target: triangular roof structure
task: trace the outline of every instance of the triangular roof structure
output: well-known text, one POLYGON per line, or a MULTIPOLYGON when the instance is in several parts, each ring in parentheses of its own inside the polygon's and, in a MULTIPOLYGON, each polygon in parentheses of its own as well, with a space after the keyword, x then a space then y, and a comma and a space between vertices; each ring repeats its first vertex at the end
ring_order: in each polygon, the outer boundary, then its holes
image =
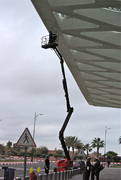
POLYGON ((16 144, 17 146, 21 146, 32 147, 36 147, 36 145, 33 138, 32 137, 30 133, 28 128, 26 128, 20 137, 17 143, 16 144))

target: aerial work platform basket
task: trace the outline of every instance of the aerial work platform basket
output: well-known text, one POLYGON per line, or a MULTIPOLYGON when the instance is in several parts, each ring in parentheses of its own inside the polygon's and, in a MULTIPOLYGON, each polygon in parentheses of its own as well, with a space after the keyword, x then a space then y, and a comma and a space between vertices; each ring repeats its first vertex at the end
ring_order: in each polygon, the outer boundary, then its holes
POLYGON ((41 47, 45 49, 51 48, 55 49, 58 45, 59 36, 58 38, 58 36, 54 34, 50 34, 50 35, 45 36, 41 38, 41 47))

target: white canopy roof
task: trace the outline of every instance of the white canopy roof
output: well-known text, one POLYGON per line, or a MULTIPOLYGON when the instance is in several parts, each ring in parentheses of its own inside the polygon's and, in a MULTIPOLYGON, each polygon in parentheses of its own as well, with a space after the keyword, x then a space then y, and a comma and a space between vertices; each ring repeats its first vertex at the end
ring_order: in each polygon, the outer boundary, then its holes
POLYGON ((31 0, 43 22, 48 30, 59 35, 59 43, 58 47, 65 61, 80 89, 89 104, 96 106, 111 107, 117 108, 121 108, 121 50, 121 0, 31 0))

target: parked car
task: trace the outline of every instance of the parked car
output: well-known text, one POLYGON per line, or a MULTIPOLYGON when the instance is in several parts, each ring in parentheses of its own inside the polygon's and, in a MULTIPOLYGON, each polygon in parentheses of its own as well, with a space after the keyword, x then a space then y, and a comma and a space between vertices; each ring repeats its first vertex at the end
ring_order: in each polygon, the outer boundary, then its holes
POLYGON ((85 164, 86 166, 85 161, 79 160, 77 160, 74 165, 73 168, 76 169, 81 168, 79 169, 84 170, 84 168, 85 164))

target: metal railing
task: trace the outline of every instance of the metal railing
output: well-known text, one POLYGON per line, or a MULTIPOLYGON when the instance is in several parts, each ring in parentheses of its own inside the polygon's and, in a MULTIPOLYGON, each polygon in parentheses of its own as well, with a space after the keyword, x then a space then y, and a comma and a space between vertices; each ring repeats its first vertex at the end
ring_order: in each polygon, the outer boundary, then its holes
POLYGON ((49 43, 49 35, 42 37, 41 40, 41 46, 42 46, 49 43))
MULTIPOLYGON (((41 46, 46 45, 49 43, 49 35, 45 36, 44 35, 41 39, 41 46)), ((54 43, 58 43, 59 39, 59 37, 60 36, 56 35, 56 39, 55 39, 54 43)))
MULTIPOLYGON (((47 174, 39 174, 37 180, 68 180, 72 178, 77 175, 81 174, 82 172, 82 170, 80 169, 75 169, 71 170, 63 171, 59 172, 55 172, 47 174)), ((16 177, 15 180, 23 180, 23 178, 16 177)), ((31 179, 27 176, 26 175, 25 180, 29 180, 31 179)))

